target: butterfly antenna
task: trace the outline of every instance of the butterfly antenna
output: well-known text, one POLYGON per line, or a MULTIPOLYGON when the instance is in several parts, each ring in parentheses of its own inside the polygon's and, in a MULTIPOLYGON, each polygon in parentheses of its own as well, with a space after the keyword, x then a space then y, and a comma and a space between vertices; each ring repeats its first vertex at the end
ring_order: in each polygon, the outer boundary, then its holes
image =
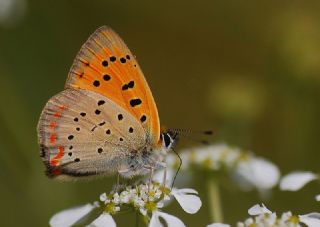
POLYGON ((179 165, 177 170, 173 179, 173 181, 171 185, 171 191, 173 187, 178 174, 182 165, 182 160, 179 154, 172 148, 172 151, 176 154, 179 159, 179 165))
POLYGON ((201 140, 194 138, 197 137, 202 137, 201 135, 205 136, 209 136, 213 135, 213 131, 211 130, 199 131, 195 131, 188 129, 170 129, 170 131, 174 132, 176 134, 180 135, 193 141, 199 143, 206 145, 208 145, 210 144, 208 140, 201 140))

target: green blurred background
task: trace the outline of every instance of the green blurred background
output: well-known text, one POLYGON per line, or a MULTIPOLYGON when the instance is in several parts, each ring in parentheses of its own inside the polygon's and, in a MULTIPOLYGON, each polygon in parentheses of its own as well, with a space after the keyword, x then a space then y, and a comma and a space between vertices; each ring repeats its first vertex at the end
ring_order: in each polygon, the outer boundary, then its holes
MULTIPOLYGON (((108 25, 118 32, 137 57, 156 99, 162 124, 170 127, 194 129, 215 129, 215 142, 223 141, 252 151, 271 160, 279 166, 283 174, 295 170, 311 170, 317 172, 319 167, 320 99, 320 1, 310 1, 191 1, 187 0, 163 1, 56 0, 0 0, 0 204, 0 226, 47 226, 50 216, 59 210, 96 200, 101 192, 110 190, 114 178, 82 182, 60 183, 46 178, 38 153, 36 127, 39 115, 47 100, 62 89, 70 66, 81 45, 95 29, 102 25, 108 25)), ((264 202, 273 210, 282 211, 291 210, 299 214, 320 210, 320 206, 314 200, 313 196, 319 192, 319 186, 313 182, 301 191, 293 193, 274 191, 270 199, 264 202)), ((222 199, 226 222, 232 224, 247 217, 247 209, 253 204, 263 201, 256 192, 246 193, 228 188, 223 190, 222 199)), ((195 215, 185 215, 177 205, 170 206, 166 211, 178 216, 189 226, 204 226, 210 222, 205 188, 201 185, 201 177, 189 185, 200 191, 204 204, 200 212, 195 215)), ((134 214, 116 219, 120 227, 134 220, 134 214)))

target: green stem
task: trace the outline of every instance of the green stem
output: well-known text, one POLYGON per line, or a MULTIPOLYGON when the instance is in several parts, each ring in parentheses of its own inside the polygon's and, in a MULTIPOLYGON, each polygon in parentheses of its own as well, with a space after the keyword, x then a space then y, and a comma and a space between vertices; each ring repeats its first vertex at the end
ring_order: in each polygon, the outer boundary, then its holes
POLYGON ((209 208, 211 221, 217 223, 223 223, 223 214, 221 201, 220 194, 220 190, 218 180, 211 176, 207 178, 207 188, 209 200, 209 208))
POLYGON ((136 220, 135 227, 139 227, 139 220, 140 216, 139 218, 139 213, 140 212, 136 211, 136 220))
POLYGON ((145 216, 141 215, 142 219, 146 226, 148 226, 150 221, 150 219, 148 215, 145 216))

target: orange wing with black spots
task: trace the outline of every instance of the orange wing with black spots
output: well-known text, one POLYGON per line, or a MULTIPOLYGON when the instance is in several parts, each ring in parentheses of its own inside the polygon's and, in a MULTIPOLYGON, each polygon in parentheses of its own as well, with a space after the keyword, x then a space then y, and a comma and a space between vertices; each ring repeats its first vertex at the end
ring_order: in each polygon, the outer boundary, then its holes
POLYGON ((66 84, 66 88, 81 89, 90 90, 101 94, 107 97, 119 105, 133 115, 137 120, 141 122, 144 129, 149 137, 151 144, 158 144, 160 135, 160 125, 157 108, 150 89, 138 64, 135 58, 121 38, 110 28, 103 26, 95 31, 83 45, 75 59, 70 71, 66 84))

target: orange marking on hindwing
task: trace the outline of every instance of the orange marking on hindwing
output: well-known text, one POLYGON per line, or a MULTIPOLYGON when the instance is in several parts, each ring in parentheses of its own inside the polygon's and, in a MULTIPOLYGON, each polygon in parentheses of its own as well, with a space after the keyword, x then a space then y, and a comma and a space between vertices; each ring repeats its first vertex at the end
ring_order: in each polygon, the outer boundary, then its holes
POLYGON ((61 170, 57 169, 54 169, 50 172, 54 175, 58 175, 61 174, 61 170))
POLYGON ((58 154, 50 161, 51 166, 57 166, 59 163, 64 154, 64 147, 62 146, 58 146, 58 150, 59 150, 58 154))
POLYGON ((61 105, 60 104, 59 109, 63 111, 64 110, 67 108, 65 105, 61 105))
POLYGON ((50 127, 52 129, 54 129, 57 125, 57 123, 55 122, 50 122, 49 128, 50 127))
POLYGON ((57 118, 61 117, 61 113, 57 112, 55 112, 53 116, 57 118))
POLYGON ((50 143, 54 143, 55 142, 57 138, 56 134, 52 133, 50 136, 50 143))

